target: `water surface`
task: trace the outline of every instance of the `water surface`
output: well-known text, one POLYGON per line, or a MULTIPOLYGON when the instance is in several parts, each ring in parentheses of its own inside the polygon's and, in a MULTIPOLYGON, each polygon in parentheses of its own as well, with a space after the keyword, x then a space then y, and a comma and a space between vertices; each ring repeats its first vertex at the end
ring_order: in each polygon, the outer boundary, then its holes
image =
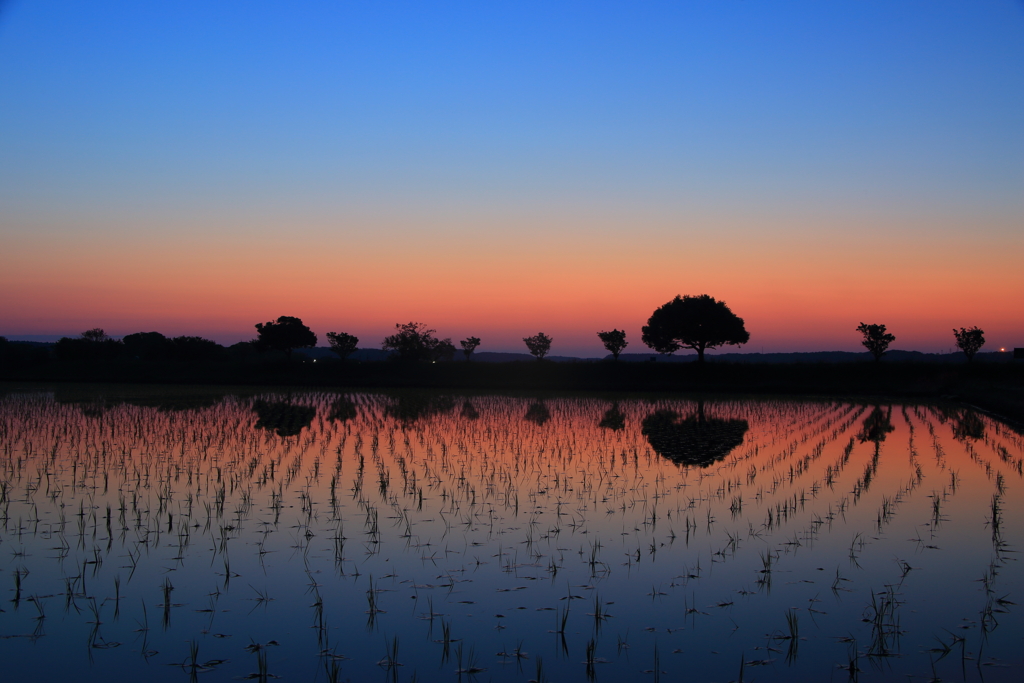
POLYGON ((108 390, 19 390, 0 394, 0 649, 7 678, 44 680, 330 680, 436 681, 1018 680, 1023 671, 1020 565, 1024 439, 1002 424, 961 408, 819 401, 461 396, 426 393, 215 393, 192 389, 108 390))

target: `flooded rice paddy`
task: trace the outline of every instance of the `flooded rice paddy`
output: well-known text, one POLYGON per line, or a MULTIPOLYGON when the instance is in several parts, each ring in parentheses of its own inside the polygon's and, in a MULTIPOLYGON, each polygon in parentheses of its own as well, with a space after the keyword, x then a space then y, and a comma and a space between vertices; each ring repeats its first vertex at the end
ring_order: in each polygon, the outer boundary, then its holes
POLYGON ((195 389, 67 394, 25 389, 0 393, 0 646, 5 680, 580 681, 1019 680, 1024 669, 1024 626, 1020 616, 1024 438, 999 422, 963 409, 938 406, 783 400, 622 399, 315 392, 199 394, 195 389))

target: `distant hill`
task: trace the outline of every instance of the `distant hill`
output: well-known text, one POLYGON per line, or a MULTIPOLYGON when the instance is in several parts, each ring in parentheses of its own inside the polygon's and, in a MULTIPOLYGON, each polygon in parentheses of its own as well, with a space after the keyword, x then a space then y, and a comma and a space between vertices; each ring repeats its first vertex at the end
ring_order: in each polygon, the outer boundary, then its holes
MULTIPOLYGON (((709 362, 752 363, 833 363, 874 362, 873 356, 868 352, 821 351, 815 352, 770 353, 718 353, 708 352, 705 358, 709 362)), ((966 363, 966 358, 962 352, 939 354, 912 351, 894 350, 886 353, 881 362, 966 363)), ((696 360, 696 354, 664 355, 653 353, 622 353, 619 361, 632 362, 692 362, 696 360)), ((979 352, 975 357, 975 362, 1004 362, 1012 360, 1012 353, 988 352, 979 352)))
MULTIPOLYGON (((709 362, 750 363, 834 363, 873 362, 873 356, 868 352, 821 351, 815 352, 772 353, 722 353, 708 352, 705 359, 709 362)), ((938 354, 913 351, 893 350, 884 355, 882 362, 964 363, 966 359, 961 352, 938 354)), ((664 355, 652 353, 624 353, 620 355, 620 362, 644 362, 679 363, 695 362, 697 356, 692 353, 664 355)), ((472 362, 495 363, 535 360, 528 353, 479 351, 472 355, 472 362)), ((360 361, 378 361, 387 359, 391 353, 379 349, 361 348, 348 357, 360 361)), ((338 357, 327 346, 295 351, 311 359, 327 358, 332 359, 338 357)), ((585 358, 553 355, 545 357, 545 361, 558 362, 597 362, 611 360, 612 356, 585 358)), ((1012 360, 1012 353, 979 352, 974 359, 978 362, 1004 362, 1012 360)), ((464 356, 460 350, 453 359, 457 362, 464 362, 464 356)))

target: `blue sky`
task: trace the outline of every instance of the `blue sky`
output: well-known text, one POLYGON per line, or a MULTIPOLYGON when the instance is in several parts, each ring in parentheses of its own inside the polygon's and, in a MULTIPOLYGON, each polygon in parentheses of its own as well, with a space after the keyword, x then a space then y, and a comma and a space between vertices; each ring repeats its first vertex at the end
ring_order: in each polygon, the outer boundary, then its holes
MULTIPOLYGON (((148 259, 171 239, 199 245, 209 235, 254 240, 265 247, 255 260, 273 259, 273 238, 283 230, 343 249, 387 239, 400 259, 413 259, 424 238, 477 245, 462 258, 486 259, 510 237, 591 239, 661 240, 684 249, 691 235, 712 229, 736 243, 790 242, 837 250, 853 229, 875 240, 935 239, 962 251, 964 231, 1019 247, 1024 203, 1024 4, 1015 0, 956 2, 517 2, 513 3, 269 2, 9 2, 0 8, 0 226, 22 262, 43 251, 38 240, 71 248, 91 239, 148 259)), ((29 332, 22 312, 0 310, 10 330, 29 332)), ((30 324, 56 329, 63 313, 30 324)))

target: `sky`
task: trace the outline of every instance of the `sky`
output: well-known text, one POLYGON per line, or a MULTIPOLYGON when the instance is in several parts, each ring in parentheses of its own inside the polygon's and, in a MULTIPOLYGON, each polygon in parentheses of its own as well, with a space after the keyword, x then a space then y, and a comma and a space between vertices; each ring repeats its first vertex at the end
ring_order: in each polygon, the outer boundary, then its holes
POLYGON ((479 336, 482 351, 526 351, 521 338, 543 331, 553 338, 552 355, 604 355, 596 331, 625 328, 631 351, 644 352, 639 332, 654 309, 680 294, 711 294, 744 319, 752 339, 740 351, 859 350, 858 323, 885 323, 901 349, 949 351, 954 327, 979 325, 993 348, 1024 345, 1024 3, 1020 0, 727 0, 696 2, 191 2, 160 3, 0 0, 0 333, 13 340, 73 335, 97 326, 116 336, 142 331, 201 335, 226 344, 253 338, 255 322, 299 316, 319 335, 345 330, 373 348, 401 322, 423 321, 444 337, 479 336))

